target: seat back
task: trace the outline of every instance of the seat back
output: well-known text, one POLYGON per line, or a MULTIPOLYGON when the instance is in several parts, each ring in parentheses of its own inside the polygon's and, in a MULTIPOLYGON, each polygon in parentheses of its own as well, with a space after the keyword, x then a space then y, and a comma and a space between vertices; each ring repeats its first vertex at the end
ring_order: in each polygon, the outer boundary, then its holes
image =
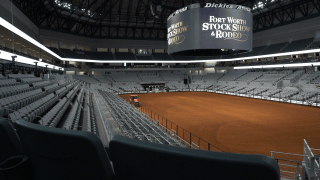
POLYGON ((275 160, 269 157, 261 155, 250 155, 207 151, 183 148, 145 142, 120 136, 116 136, 110 141, 111 156, 117 180, 135 179, 154 180, 160 180, 164 179, 168 180, 185 179, 183 180, 194 179, 205 179, 228 180, 280 180, 280 171, 278 165, 275 160))
POLYGON ((0 163, 12 156, 21 155, 23 154, 23 149, 21 145, 20 141, 11 123, 8 121, 4 119, 0 118, 0 163))
POLYGON ((106 180, 114 178, 114 173, 107 154, 100 139, 92 133, 81 131, 73 131, 47 127, 34 124, 22 120, 18 120, 14 124, 17 129, 17 132, 21 140, 22 145, 27 155, 30 159, 33 168, 34 180, 52 180, 63 179, 74 180, 85 179, 106 180))

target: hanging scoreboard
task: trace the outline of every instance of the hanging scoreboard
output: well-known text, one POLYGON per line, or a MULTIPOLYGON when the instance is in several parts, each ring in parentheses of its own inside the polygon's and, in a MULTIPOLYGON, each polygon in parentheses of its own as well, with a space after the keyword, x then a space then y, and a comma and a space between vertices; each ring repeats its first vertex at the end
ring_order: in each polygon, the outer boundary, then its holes
POLYGON ((170 54, 198 56, 219 55, 226 51, 233 51, 242 52, 251 51, 252 47, 252 14, 250 8, 238 5, 228 4, 205 3, 207 4, 196 3, 180 9, 171 14, 168 18, 167 29, 168 53, 170 54))

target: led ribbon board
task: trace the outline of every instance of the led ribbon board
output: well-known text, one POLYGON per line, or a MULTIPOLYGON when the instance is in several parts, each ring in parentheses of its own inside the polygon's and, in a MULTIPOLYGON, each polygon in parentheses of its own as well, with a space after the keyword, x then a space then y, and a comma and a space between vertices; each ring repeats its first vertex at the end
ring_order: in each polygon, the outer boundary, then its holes
POLYGON ((200 3, 187 6, 176 11, 169 16, 167 20, 167 31, 168 53, 174 55, 199 56, 208 56, 226 54, 237 51, 238 52, 252 51, 252 19, 253 17, 250 8, 238 5, 209 3, 204 4, 200 3))

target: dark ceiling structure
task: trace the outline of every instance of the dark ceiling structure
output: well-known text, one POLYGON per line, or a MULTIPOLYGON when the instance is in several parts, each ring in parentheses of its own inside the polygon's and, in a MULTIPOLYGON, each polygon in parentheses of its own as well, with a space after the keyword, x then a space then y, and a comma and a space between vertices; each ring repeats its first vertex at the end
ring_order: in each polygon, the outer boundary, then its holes
POLYGON ((251 8, 253 13, 253 32, 257 32, 287 24, 315 17, 320 15, 320 0, 161 0, 67 0, 13 0, 16 6, 18 7, 40 28, 96 38, 140 39, 166 40, 167 30, 167 17, 176 10, 193 3, 222 3, 243 5, 251 8))

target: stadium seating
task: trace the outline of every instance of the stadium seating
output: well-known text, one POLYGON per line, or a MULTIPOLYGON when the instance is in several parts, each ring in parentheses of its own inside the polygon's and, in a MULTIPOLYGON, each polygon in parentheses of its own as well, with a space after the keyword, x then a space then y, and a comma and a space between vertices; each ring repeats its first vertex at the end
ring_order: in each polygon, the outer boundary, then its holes
POLYGON ((225 75, 218 79, 220 81, 233 81, 240 77, 241 76, 245 74, 245 72, 243 71, 234 71, 232 72, 231 72, 225 75))
MULTIPOLYGON (((261 93, 262 96, 267 97, 271 97, 276 94, 278 94, 283 90, 279 89, 274 89, 276 90, 268 90, 261 93)), ((257 94, 259 94, 258 92, 257 94)))
MULTIPOLYGON (((0 98, 2 98, 13 95, 29 91, 34 89, 27 84, 17 85, 15 86, 11 84, 13 86, 10 86, 0 87, 0 98)), ((1 80, 0 83, 2 82, 1 80)), ((16 84, 15 82, 14 84, 16 84)))
POLYGON ((56 48, 54 47, 48 47, 48 49, 49 49, 55 53, 63 58, 64 58, 67 56, 64 54, 56 48))
POLYGON ((7 78, 1 74, 0 75, 0 80, 5 79, 7 78))
POLYGON ((160 75, 164 81, 181 81, 183 79, 183 75, 181 74, 173 74, 165 73, 161 73, 160 75))
POLYGON ((92 93, 88 92, 86 92, 86 104, 87 112, 87 116, 86 121, 87 119, 87 130, 88 132, 92 132, 98 136, 99 136, 98 133, 98 128, 96 122, 95 114, 93 108, 92 93))
POLYGON ((129 52, 119 52, 115 53, 115 59, 118 60, 134 60, 136 59, 133 53, 129 52))
POLYGON ((147 75, 141 75, 139 76, 143 82, 153 82, 162 81, 162 79, 158 76, 160 75, 149 75, 151 76, 147 75))
MULTIPOLYGON (((43 89, 35 89, 35 90, 27 92, 28 93, 23 93, 16 95, 7 97, 2 99, 2 106, 4 107, 5 111, 5 112, 3 115, 9 114, 9 116, 13 114, 14 112, 15 111, 25 106, 25 104, 32 103, 38 99, 39 99, 45 96, 47 94, 41 90, 43 89)), ((12 120, 16 120, 15 118, 11 119, 12 120)))
POLYGON ((149 120, 135 108, 131 106, 128 102, 112 93, 100 90, 98 90, 99 92, 105 100, 106 104, 112 115, 113 119, 117 122, 118 126, 125 135, 129 137, 141 140, 148 141, 156 143, 165 144, 182 147, 184 147, 183 142, 178 141, 154 124, 149 120))
POLYGON ((262 76, 264 74, 261 72, 248 72, 248 73, 244 75, 237 79, 235 80, 237 81, 241 81, 250 82, 255 80, 262 76))
POLYGON ((14 112, 10 118, 11 119, 14 121, 15 121, 21 118, 27 121, 31 122, 37 118, 44 112, 50 108, 54 103, 58 101, 58 96, 55 96, 54 94, 50 94, 46 96, 14 112))
POLYGON ((313 38, 308 38, 310 39, 305 39, 293 41, 289 44, 283 49, 281 51, 282 53, 285 52, 298 51, 306 49, 309 44, 313 41, 313 38))
POLYGON ((306 73, 301 77, 300 81, 304 81, 305 83, 309 83, 317 79, 320 75, 320 71, 312 72, 313 71, 306 73))
POLYGON ((279 52, 282 48, 285 48, 283 47, 289 43, 280 43, 278 44, 274 44, 270 45, 259 54, 261 55, 270 54, 274 54, 279 52))
POLYGON ((314 79, 309 82, 312 84, 320 84, 320 75, 314 79))
POLYGON ((98 60, 100 59, 96 56, 96 52, 85 51, 86 56, 90 59, 94 60, 98 60))
POLYGON ((60 51, 64 54, 65 54, 67 58, 82 59, 89 59, 84 53, 83 51, 83 54, 79 54, 70 50, 71 49, 66 49, 60 48, 60 51))
POLYGON ((309 99, 311 99, 317 95, 317 92, 309 92, 305 91, 307 92, 301 92, 298 94, 296 94, 290 97, 291 100, 305 101, 309 99))
POLYGON ((110 143, 111 156, 117 180, 138 179, 166 179, 170 180, 183 179, 207 179, 232 180, 239 179, 254 180, 258 179, 263 180, 280 180, 280 173, 278 165, 276 161, 270 157, 259 155, 250 155, 214 152, 175 147, 149 143, 135 140, 120 136, 115 136, 110 143))
POLYGON ((80 94, 77 98, 77 99, 73 105, 73 106, 68 116, 66 121, 63 126, 64 129, 75 130, 79 129, 78 128, 79 123, 80 119, 81 108, 81 104, 83 103, 84 92, 83 88, 82 88, 79 94, 80 94))
POLYGON ((316 103, 320 103, 320 94, 318 91, 315 96, 312 97, 308 100, 315 102, 316 103))
POLYGON ((100 82, 95 79, 89 76, 81 75, 76 75, 72 77, 76 78, 74 79, 78 79, 85 82, 91 84, 95 84, 100 82))
POLYGON ((297 90, 292 90, 288 91, 284 90, 280 92, 273 95, 273 97, 278 98, 288 98, 294 95, 296 95, 300 92, 297 90))
POLYGON ((165 179, 228 179, 244 179, 253 180, 257 179, 268 180, 280 180, 280 173, 278 165, 276 161, 269 157, 261 155, 253 155, 225 153, 190 149, 163 145, 140 141, 122 136, 115 136, 110 143, 110 147, 104 147, 98 137, 89 132, 73 131, 46 127, 27 122, 23 120, 18 120, 14 124, 21 142, 21 145, 10 124, 5 124, 0 119, 0 128, 5 128, 0 133, 10 134, 6 141, 0 141, 0 146, 14 144, 15 148, 18 152, 11 151, 7 156, 14 154, 23 154, 22 148, 30 159, 32 170, 33 179, 67 179, 71 180, 84 179, 117 179, 121 180, 132 179, 165 179))
POLYGON ((317 42, 314 42, 310 45, 308 49, 315 49, 320 48, 320 41, 315 41, 317 42))
POLYGON ((115 59, 113 54, 111 53, 113 52, 95 52, 96 57, 100 60, 114 60, 115 59))
POLYGON ((203 75, 191 75, 185 76, 188 72, 167 71, 142 73, 140 72, 118 72, 107 75, 108 79, 105 76, 97 78, 75 75, 75 79, 65 80, 44 81, 31 75, 24 76, 24 74, 12 75, 6 77, 0 80, 4 82, 4 87, 0 88, 1 95, 0 102, 1 105, 0 110, 2 116, 14 122, 20 119, 46 126, 63 128, 69 130, 88 131, 100 136, 98 129, 94 106, 93 94, 88 91, 87 83, 95 86, 90 88, 97 88, 104 89, 98 91, 102 96, 107 107, 122 133, 128 137, 140 140, 180 147, 188 146, 188 143, 168 134, 163 126, 159 126, 151 121, 124 100, 112 93, 116 91, 127 92, 134 92, 145 90, 139 83, 146 82, 162 81, 172 91, 203 91, 210 90, 218 92, 231 93, 234 95, 244 94, 248 97, 255 95, 260 97, 279 100, 286 99, 295 101, 314 102, 319 102, 320 97, 318 91, 313 91, 290 88, 286 89, 274 89, 277 87, 267 86, 263 88, 254 85, 246 86, 240 81, 247 82, 277 82, 282 79, 286 80, 295 81, 299 79, 301 83, 310 84, 310 86, 318 82, 320 76, 319 72, 310 71, 305 74, 301 69, 289 70, 277 70, 271 69, 263 72, 229 71, 225 73, 214 73, 203 75), (216 80, 229 82, 229 85, 212 85, 216 80), (184 77, 191 77, 191 80, 187 86, 182 81, 184 77), (234 81, 241 82, 237 86, 234 81), (87 113, 83 114, 85 108, 87 113))
POLYGON ((138 56, 137 54, 136 59, 139 60, 154 60, 152 56, 151 55, 145 56, 138 56))
MULTIPOLYGON (((3 119, 0 117, 0 159, 0 163, 13 156, 20 155, 24 154, 23 149, 21 145, 20 141, 11 123, 7 120, 3 119)), ((1 179, 1 174, 0 177, 1 179)))
POLYGON ((21 82, 24 83, 31 83, 29 84, 36 82, 42 81, 42 79, 40 78, 33 77, 35 78, 20 78, 21 82))
POLYGON ((153 58, 156 60, 170 60, 168 61, 173 60, 167 53, 153 53, 153 58))
POLYGON ((61 129, 45 127, 27 122, 23 120, 19 120, 14 124, 17 130, 22 145, 26 153, 30 158, 31 164, 33 169, 34 179, 39 179, 54 180, 61 179, 76 180, 83 179, 108 180, 114 179, 114 173, 107 154, 99 138, 95 135, 91 133, 80 131, 70 131, 61 129))
POLYGON ((257 88, 251 87, 246 87, 244 88, 239 90, 238 93, 243 94, 253 94, 255 89, 257 88))
POLYGON ((304 74, 303 70, 298 70, 289 75, 284 78, 286 80, 294 81, 295 80, 300 77, 304 74))
POLYGON ((224 74, 220 73, 209 73, 203 78, 206 80, 213 80, 211 81, 216 80, 217 80, 221 78, 224 74))
POLYGON ((12 86, 17 85, 20 83, 18 82, 14 79, 2 79, 4 80, 0 80, 0 87, 12 86))
POLYGON ((263 74, 264 75, 255 80, 255 82, 270 82, 274 83, 277 82, 286 76, 287 74, 284 73, 286 72, 267 72, 263 74))
POLYGON ((110 74, 109 77, 116 82, 135 82, 140 81, 140 79, 137 75, 136 73, 130 74, 130 75, 128 74, 121 73, 117 74, 110 74))

